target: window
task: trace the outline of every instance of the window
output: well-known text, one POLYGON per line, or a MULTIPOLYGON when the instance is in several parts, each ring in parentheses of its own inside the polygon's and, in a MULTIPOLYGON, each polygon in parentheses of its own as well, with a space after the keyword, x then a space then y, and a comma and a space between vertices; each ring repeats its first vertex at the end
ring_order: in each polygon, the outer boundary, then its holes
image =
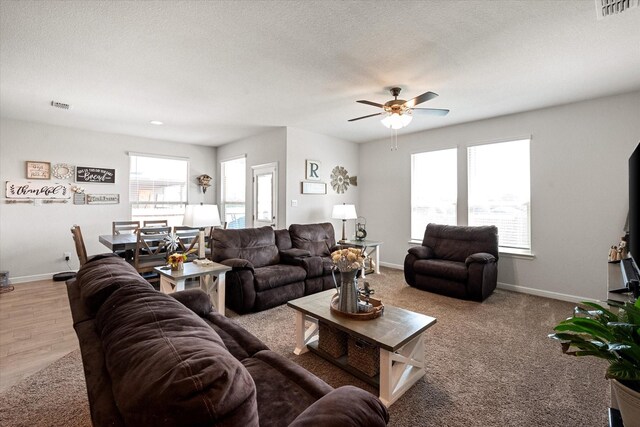
POLYGON ((170 225, 181 225, 187 200, 188 176, 189 163, 186 159, 162 157, 130 153, 129 189, 129 200, 131 204, 131 216, 133 220, 166 219, 170 225))
POLYGON ((246 158, 244 157, 221 162, 221 196, 223 216, 228 228, 236 229, 245 228, 245 203, 246 188, 245 184, 246 180, 246 158))
POLYGON ((473 226, 486 225, 497 225, 499 232, 499 244, 501 248, 509 248, 518 250, 531 251, 530 214, 530 139, 513 141, 468 147, 468 223, 473 226))
POLYGON ((411 239, 422 241, 427 224, 431 222, 442 224, 457 225, 457 148, 444 150, 412 154, 411 162, 411 239))

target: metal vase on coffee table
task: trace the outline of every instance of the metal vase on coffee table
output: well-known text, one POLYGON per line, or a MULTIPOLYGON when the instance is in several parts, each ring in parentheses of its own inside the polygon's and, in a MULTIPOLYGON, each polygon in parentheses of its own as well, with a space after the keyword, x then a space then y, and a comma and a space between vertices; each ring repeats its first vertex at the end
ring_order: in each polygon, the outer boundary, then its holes
POLYGON ((358 297, 357 274, 359 270, 355 269, 354 270, 340 271, 340 280, 341 282, 338 309, 341 311, 347 313, 358 313, 358 297))

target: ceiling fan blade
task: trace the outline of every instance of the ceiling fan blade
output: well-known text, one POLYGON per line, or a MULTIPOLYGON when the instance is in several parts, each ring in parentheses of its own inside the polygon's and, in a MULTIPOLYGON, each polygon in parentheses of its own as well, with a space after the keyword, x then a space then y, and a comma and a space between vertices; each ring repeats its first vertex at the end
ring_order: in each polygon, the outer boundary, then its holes
POLYGON ((385 107, 381 104, 365 100, 359 100, 355 102, 371 105, 377 107, 381 108, 385 107))
POLYGON ((427 101, 434 98, 438 96, 438 94, 429 91, 422 94, 412 99, 405 102, 404 105, 405 106, 410 108, 427 101))
POLYGON ((448 114, 450 110, 446 109, 442 109, 422 108, 413 108, 410 110, 423 114, 427 114, 431 115, 444 116, 448 114))
POLYGON ((376 114, 372 114, 356 118, 348 120, 350 122, 359 120, 375 116, 381 115, 383 113, 374 113, 376 114))

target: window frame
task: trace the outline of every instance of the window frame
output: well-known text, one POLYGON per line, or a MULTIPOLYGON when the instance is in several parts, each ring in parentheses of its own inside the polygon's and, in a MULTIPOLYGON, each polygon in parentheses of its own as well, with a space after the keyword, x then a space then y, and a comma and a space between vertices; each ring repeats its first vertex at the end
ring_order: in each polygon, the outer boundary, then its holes
MULTIPOLYGON (((451 151, 455 153, 454 165, 456 182, 455 189, 455 224, 458 224, 460 219, 458 213, 460 202, 459 198, 460 194, 458 186, 460 181, 459 170, 459 158, 458 147, 451 148, 441 148, 430 150, 414 152, 410 154, 410 208, 410 240, 415 241, 419 238, 422 243, 422 238, 417 236, 413 236, 413 228, 414 194, 414 156, 446 151, 451 151)), ((422 231, 421 235, 424 235, 424 231, 422 231)), ((428 224, 424 224, 425 228, 428 224)))
POLYGON ((470 178, 469 167, 469 149, 476 147, 513 142, 524 141, 528 141, 529 167, 529 196, 527 216, 527 225, 529 248, 520 248, 509 246, 501 246, 499 241, 499 253, 512 255, 517 257, 530 258, 534 256, 533 250, 532 227, 532 204, 531 181, 531 150, 533 139, 532 135, 524 135, 524 136, 504 138, 488 141, 469 143, 464 147, 466 153, 465 160, 467 178, 466 185, 466 210, 467 224, 469 224, 469 182, 470 178))
POLYGON ((243 203, 244 207, 244 228, 246 228, 248 215, 247 214, 247 158, 246 154, 232 157, 220 161, 220 206, 222 221, 228 226, 232 221, 227 221, 226 205, 227 205, 225 190, 225 163, 241 160, 244 160, 244 178, 245 182, 244 189, 244 199, 243 203))
POLYGON ((150 153, 132 152, 128 152, 129 159, 128 182, 128 187, 129 195, 128 199, 129 207, 129 214, 131 219, 140 218, 141 224, 144 219, 161 218, 168 219, 170 223, 175 223, 172 225, 177 225, 182 224, 183 215, 189 200, 190 192, 190 184, 189 180, 191 163, 189 157, 173 156, 150 153), (184 183, 185 191, 184 201, 147 202, 138 200, 136 201, 132 200, 131 188, 132 184, 131 176, 132 170, 131 164, 133 157, 139 157, 160 159, 180 161, 184 161, 186 165, 185 179, 184 183), (145 215, 141 216, 134 216, 133 210, 135 205, 143 205, 148 204, 172 206, 181 206, 182 213, 175 215, 158 214, 149 216, 145 215))

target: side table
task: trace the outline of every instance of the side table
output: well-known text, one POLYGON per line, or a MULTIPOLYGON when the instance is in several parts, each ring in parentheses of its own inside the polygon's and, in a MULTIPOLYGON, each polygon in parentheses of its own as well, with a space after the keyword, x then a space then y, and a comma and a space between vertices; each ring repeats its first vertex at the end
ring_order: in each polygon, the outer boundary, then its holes
POLYGON ((168 266, 161 266, 153 268, 160 274, 160 291, 167 294, 185 289, 185 283, 187 279, 194 278, 199 278, 200 284, 200 288, 209 295, 218 312, 225 316, 225 278, 226 272, 231 270, 231 267, 214 262, 212 265, 202 266, 197 265, 192 262, 186 262, 181 270, 173 270, 168 266))
MULTIPOLYGON (((365 257, 375 255, 375 268, 371 271, 367 271, 368 274, 372 273, 379 274, 380 272, 380 254, 379 247, 384 243, 379 241, 365 240, 346 240, 337 242, 337 245, 348 247, 353 247, 361 249, 365 257)), ((361 277, 365 277, 365 268, 362 271, 361 277)))

